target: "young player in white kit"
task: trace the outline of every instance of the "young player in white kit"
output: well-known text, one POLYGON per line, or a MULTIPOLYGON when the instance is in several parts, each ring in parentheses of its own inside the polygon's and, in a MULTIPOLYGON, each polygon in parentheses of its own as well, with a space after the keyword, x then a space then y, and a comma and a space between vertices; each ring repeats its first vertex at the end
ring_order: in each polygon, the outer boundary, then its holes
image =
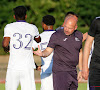
MULTIPOLYGON (((42 64, 41 71, 41 90, 53 90, 53 84, 52 69, 53 60, 52 56, 53 58, 53 53, 51 53, 51 55, 47 57, 43 58, 45 57, 41 57, 42 64)), ((54 17, 50 15, 47 15, 43 17, 42 23, 42 27, 44 31, 44 32, 40 34, 41 38, 41 42, 39 44, 42 51, 44 51, 46 48, 49 42, 51 35, 56 31, 53 30, 53 26, 55 23, 55 18, 54 17)), ((34 43, 33 46, 33 48, 37 48, 39 46, 34 43)))
POLYGON ((6 25, 4 29, 4 36, 3 43, 3 47, 6 52, 7 52, 9 48, 8 46, 10 41, 10 54, 8 66, 7 71, 6 77, 5 90, 17 90, 17 88, 20 82, 21 88, 21 90, 36 90, 35 86, 34 73, 34 69, 35 65, 34 64, 33 53, 32 46, 34 37, 37 36, 36 38, 40 37, 39 36, 39 33, 37 27, 34 25, 27 23, 25 20, 27 16, 26 13, 26 8, 23 6, 19 6, 15 8, 14 9, 14 14, 15 14, 14 16, 16 20, 17 21, 6 25))

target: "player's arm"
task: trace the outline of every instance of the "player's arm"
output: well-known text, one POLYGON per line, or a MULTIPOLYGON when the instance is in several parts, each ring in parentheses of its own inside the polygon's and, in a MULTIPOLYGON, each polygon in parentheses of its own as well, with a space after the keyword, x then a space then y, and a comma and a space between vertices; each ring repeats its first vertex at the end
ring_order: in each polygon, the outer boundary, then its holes
POLYGON ((88 66, 88 60, 90 52, 92 45, 92 43, 94 39, 94 37, 93 37, 89 35, 88 35, 87 39, 85 43, 83 55, 83 61, 82 68, 83 66, 82 70, 82 74, 83 78, 87 80, 88 78, 89 71, 88 66))
POLYGON ((79 58, 79 69, 78 78, 77 76, 78 81, 81 81, 82 77, 82 49, 80 49, 79 58))
POLYGON ((35 36, 34 39, 37 43, 41 42, 41 37, 39 36, 35 36))
POLYGON ((33 51, 33 53, 37 55, 42 57, 46 57, 50 55, 53 51, 55 49, 48 47, 43 51, 41 51, 39 45, 38 46, 38 50, 37 51, 33 51))
POLYGON ((6 53, 9 52, 9 47, 10 37, 4 37, 4 38, 2 42, 2 46, 4 50, 6 53))
POLYGON ((82 42, 83 42, 87 39, 88 35, 87 31, 86 33, 83 34, 83 37, 82 42))
POLYGON ((38 28, 35 26, 34 27, 35 31, 35 35, 34 39, 37 43, 41 42, 41 38, 39 34, 38 28))

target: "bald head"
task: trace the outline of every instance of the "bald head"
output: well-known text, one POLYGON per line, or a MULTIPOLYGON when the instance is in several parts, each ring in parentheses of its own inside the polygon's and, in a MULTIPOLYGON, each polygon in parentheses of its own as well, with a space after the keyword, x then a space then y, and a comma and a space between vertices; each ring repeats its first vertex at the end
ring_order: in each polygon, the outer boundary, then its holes
POLYGON ((75 17, 71 16, 70 17, 66 19, 65 24, 69 24, 68 23, 71 25, 76 26, 77 25, 77 21, 75 17))
POLYGON ((62 26, 64 26, 65 22, 71 17, 73 17, 77 20, 75 21, 78 21, 78 17, 74 15, 70 14, 69 14, 65 17, 64 22, 62 26))
POLYGON ((77 29, 77 21, 75 17, 72 16, 66 19, 68 20, 65 21, 64 28, 64 33, 67 35, 71 35, 74 31, 75 30, 77 29))

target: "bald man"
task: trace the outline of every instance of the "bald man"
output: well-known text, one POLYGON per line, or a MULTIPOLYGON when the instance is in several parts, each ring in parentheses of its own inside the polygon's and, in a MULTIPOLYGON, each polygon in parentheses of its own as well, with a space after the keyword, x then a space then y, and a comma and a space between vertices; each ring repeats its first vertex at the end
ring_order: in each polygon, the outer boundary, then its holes
MULTIPOLYGON (((74 17, 70 17, 66 22, 64 26, 64 29, 63 30, 59 30, 54 33, 53 33, 51 37, 47 48, 43 51, 40 50, 40 47, 38 47, 38 51, 34 51, 34 55, 35 54, 39 56, 45 57, 49 56, 54 50, 53 63, 53 82, 54 90, 77 90, 78 84, 77 75, 76 67, 78 63, 82 60, 82 35, 83 37, 82 33, 76 30, 77 28, 77 21, 74 17)), ((79 73, 79 77, 78 79, 81 78, 82 78, 81 73, 82 72, 79 73)), ((81 66, 80 68, 79 66, 81 72, 81 66)))
POLYGON ((69 11, 71 12, 67 12, 65 15, 64 21, 62 25, 55 29, 57 31, 58 30, 62 30, 64 27, 64 25, 66 21, 68 18, 74 16, 72 17, 76 17, 75 18, 78 22, 78 15, 73 12, 69 11))

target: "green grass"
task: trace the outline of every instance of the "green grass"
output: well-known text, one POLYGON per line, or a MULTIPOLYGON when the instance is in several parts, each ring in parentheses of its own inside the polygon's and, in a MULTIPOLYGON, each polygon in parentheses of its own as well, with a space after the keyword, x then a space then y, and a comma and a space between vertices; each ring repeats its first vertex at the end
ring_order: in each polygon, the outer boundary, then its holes
POLYGON ((79 83, 78 86, 78 90, 87 90, 87 83, 79 83))
MULTIPOLYGON (((87 83, 79 83, 79 85, 78 90, 87 90, 87 83)), ((0 90, 5 90, 5 84, 0 84, 0 90)), ((38 83, 36 85, 36 90, 40 90, 40 85, 42 84, 38 83)), ((21 89, 20 85, 17 90, 21 90, 21 89)))
POLYGON ((5 84, 0 84, 0 90, 5 90, 5 84))
MULTIPOLYGON (((5 84, 0 84, 0 90, 5 90, 5 84)), ((38 83, 36 85, 36 90, 40 90, 40 85, 42 84, 38 83)), ((17 90, 21 90, 20 84, 17 90)))

